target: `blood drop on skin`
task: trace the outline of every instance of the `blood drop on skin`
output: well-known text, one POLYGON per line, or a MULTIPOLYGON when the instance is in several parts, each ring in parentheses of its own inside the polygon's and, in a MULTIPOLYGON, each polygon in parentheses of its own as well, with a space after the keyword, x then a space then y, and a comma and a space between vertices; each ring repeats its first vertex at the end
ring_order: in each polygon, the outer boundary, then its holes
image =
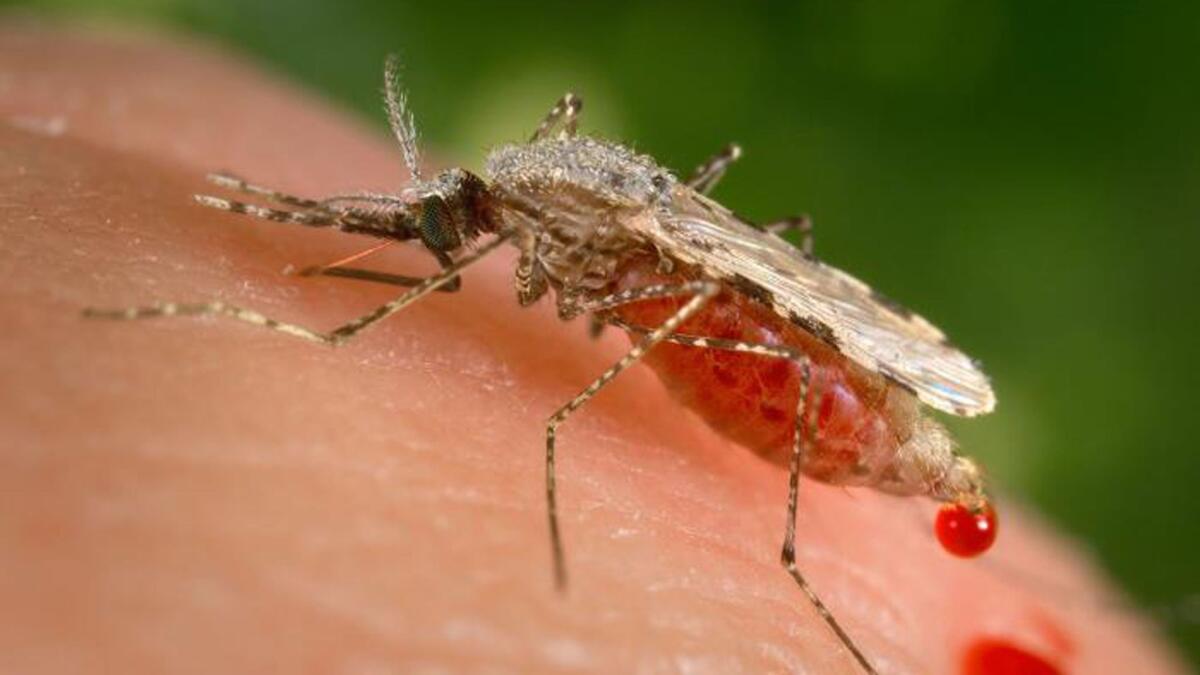
POLYGON ((962 675, 1063 675, 1058 667, 1039 656, 1003 639, 988 637, 978 639, 969 645, 963 656, 961 671, 962 675))
POLYGON ((989 549, 995 541, 997 532, 997 518, 994 510, 989 503, 977 510, 962 504, 946 504, 939 510, 935 523, 935 530, 938 540, 946 551, 957 556, 967 558, 978 556, 989 549))

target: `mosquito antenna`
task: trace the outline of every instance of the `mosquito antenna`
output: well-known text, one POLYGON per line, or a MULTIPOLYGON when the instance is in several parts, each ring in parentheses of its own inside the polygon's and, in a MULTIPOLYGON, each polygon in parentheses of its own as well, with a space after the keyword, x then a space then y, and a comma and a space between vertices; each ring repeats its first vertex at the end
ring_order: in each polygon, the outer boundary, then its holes
POLYGON ((417 144, 418 137, 413 116, 408 107, 407 96, 401 85, 400 79, 401 63, 397 54, 389 54, 385 63, 384 84, 385 102, 389 123, 401 147, 406 165, 414 182, 421 181, 420 160, 417 144))

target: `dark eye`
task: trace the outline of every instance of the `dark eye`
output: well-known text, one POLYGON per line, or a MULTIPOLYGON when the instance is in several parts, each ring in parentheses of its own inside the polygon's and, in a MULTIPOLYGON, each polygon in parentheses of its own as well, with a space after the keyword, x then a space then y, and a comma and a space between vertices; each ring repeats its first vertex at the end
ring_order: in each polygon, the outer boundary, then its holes
POLYGON ((447 204, 441 197, 434 195, 423 200, 418 226, 423 243, 430 249, 438 251, 449 251, 460 247, 460 239, 454 227, 453 217, 447 204))

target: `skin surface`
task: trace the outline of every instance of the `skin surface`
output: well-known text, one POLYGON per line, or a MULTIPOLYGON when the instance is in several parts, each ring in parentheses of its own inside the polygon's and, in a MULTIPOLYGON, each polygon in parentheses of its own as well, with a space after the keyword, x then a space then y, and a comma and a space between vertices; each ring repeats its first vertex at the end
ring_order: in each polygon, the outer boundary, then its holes
MULTIPOLYGON (((108 323, 81 320, 81 308, 219 298, 314 327, 328 328, 398 295, 395 289, 347 281, 286 277, 281 270, 332 260, 371 243, 353 237, 222 214, 191 203, 192 192, 214 192, 201 176, 218 168, 304 195, 398 188, 403 179, 399 153, 384 135, 225 55, 180 40, 79 32, 9 22, 0 29, 0 297, 6 330, 0 331, 0 671, 30 673, 121 672, 775 672, 854 673, 854 664, 777 563, 784 522, 786 473, 722 439, 672 400, 647 368, 633 368, 560 431, 560 506, 572 583, 565 597, 552 588, 543 496, 544 419, 619 356, 628 341, 614 332, 590 342, 583 322, 559 324, 548 302, 522 311, 514 300, 510 250, 467 272, 460 295, 437 294, 336 351, 220 318, 108 323)), ((930 533, 934 505, 803 481, 798 559, 812 583, 883 673, 956 673, 971 641, 986 636, 1008 639, 1072 672, 1183 673, 1177 660, 1133 614, 1110 608, 1118 601, 1082 555, 1003 499, 1000 543, 986 559, 962 562, 941 552, 930 533)), ((427 253, 398 247, 370 259, 371 267, 425 275, 436 268, 427 253)))

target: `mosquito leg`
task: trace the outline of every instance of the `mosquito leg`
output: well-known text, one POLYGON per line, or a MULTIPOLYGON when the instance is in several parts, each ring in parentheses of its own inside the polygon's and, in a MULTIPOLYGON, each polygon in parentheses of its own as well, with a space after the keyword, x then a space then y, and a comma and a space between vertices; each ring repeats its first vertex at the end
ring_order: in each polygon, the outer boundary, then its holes
POLYGON ((519 305, 523 307, 529 306, 545 295, 549 288, 549 282, 538 258, 538 237, 527 231, 519 236, 516 242, 519 251, 519 255, 514 277, 514 285, 519 305))
MULTIPOLYGON (((801 370, 800 389, 796 413, 793 446, 789 462, 789 486, 786 529, 781 555, 781 563, 826 623, 867 674, 873 675, 877 672, 854 641, 836 619, 797 567, 795 553, 795 540, 799 479, 805 451, 805 444, 811 437, 807 411, 811 381, 810 360, 801 352, 785 347, 752 343, 734 340, 670 333, 660 339, 665 342, 700 348, 750 353, 768 357, 788 359, 798 364, 801 370)), ((606 318, 608 323, 635 334, 650 335, 650 330, 610 316, 606 318)), ((819 409, 819 399, 811 409, 819 409)), ((819 398, 819 392, 814 392, 814 398, 819 398)))
POLYGON ((431 292, 451 283, 461 271, 474 264, 506 242, 510 236, 506 234, 482 246, 436 275, 425 279, 398 298, 328 332, 321 332, 302 326, 273 319, 258 312, 217 301, 201 303, 166 303, 149 307, 135 307, 113 310, 85 309, 83 313, 86 318, 129 320, 174 316, 222 315, 314 342, 336 346, 345 343, 367 327, 402 310, 431 292))
POLYGON ((780 237, 795 232, 801 234, 801 250, 808 256, 812 257, 814 244, 813 239, 813 220, 806 214, 790 217, 761 226, 763 230, 780 237))
POLYGON ((414 199, 402 197, 404 196, 376 193, 365 192, 356 194, 335 195, 322 198, 319 202, 319 206, 328 208, 340 203, 355 203, 368 204, 376 207, 407 210, 412 208, 414 199))
POLYGON ((290 211, 271 208, 209 195, 195 194, 192 198, 201 205, 220 210, 247 215, 270 221, 297 224, 313 227, 331 227, 341 231, 379 236, 396 236, 385 218, 381 218, 379 214, 367 210, 351 208, 333 210, 322 207, 303 210, 290 211))
POLYGON ((696 191, 705 194, 711 191, 723 176, 728 167, 740 158, 742 151, 738 145, 730 143, 715 155, 699 166, 687 180, 686 185, 696 191))
POLYGON ((244 214, 263 219, 276 222, 284 222, 316 227, 333 226, 337 221, 337 214, 321 210, 287 211, 265 207, 208 195, 193 195, 194 200, 198 203, 205 206, 234 213, 244 214))
POLYGON ((877 675, 877 671, 807 581, 797 566, 794 546, 797 512, 799 478, 804 451, 804 444, 808 430, 808 416, 805 409, 810 381, 809 370, 805 369, 801 378, 800 401, 797 408, 793 447, 789 463, 789 484, 786 529, 781 554, 781 563, 794 580, 829 627, 852 655, 865 672, 871 675, 877 675))
POLYGON ((224 173, 209 173, 206 178, 209 182, 222 187, 250 194, 258 195, 280 204, 308 209, 319 208, 322 204, 315 200, 300 197, 249 183, 235 175, 224 173))
POLYGON ((413 200, 397 195, 366 192, 355 194, 341 194, 329 196, 318 200, 301 197, 250 183, 232 174, 216 172, 206 175, 206 179, 213 184, 229 189, 260 196, 280 204, 308 209, 328 209, 339 203, 355 203, 368 204, 379 207, 387 207, 403 209, 411 208, 413 200))
POLYGON ((369 223, 385 218, 387 214, 406 213, 412 208, 412 200, 402 196, 372 193, 365 193, 350 195, 335 195, 316 200, 300 197, 252 184, 230 174, 214 173, 207 176, 208 181, 218 186, 264 197, 279 204, 296 207, 303 211, 282 211, 206 195, 193 195, 196 201, 207 206, 282 222, 295 222, 311 225, 339 225, 347 229, 386 229, 381 226, 370 228, 369 223))
POLYGON ((560 590, 565 590, 567 580, 565 562, 557 513, 555 460, 555 445, 557 429, 571 414, 582 406, 621 372, 637 361, 651 348, 676 329, 681 323, 701 309, 720 289, 719 285, 710 281, 696 281, 680 284, 647 286, 617 293, 594 301, 581 304, 574 310, 588 312, 601 311, 629 303, 656 298, 692 296, 687 302, 659 326, 649 332, 620 359, 577 395, 548 418, 546 426, 546 491, 548 518, 556 584, 560 590))
POLYGON ((557 124, 561 121, 564 127, 563 132, 567 137, 575 136, 577 129, 577 119, 583 104, 582 99, 569 91, 556 102, 532 135, 528 142, 532 143, 546 138, 557 124))

